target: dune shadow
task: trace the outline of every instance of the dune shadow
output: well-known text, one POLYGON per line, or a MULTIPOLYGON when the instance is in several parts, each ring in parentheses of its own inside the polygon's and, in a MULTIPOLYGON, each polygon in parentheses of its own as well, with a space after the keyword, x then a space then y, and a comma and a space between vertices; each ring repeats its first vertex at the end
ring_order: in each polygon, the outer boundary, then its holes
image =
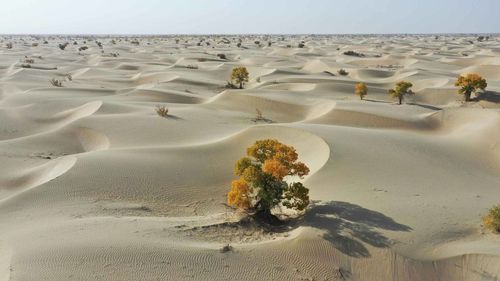
POLYGON ((184 120, 184 119, 175 115, 173 115, 169 114, 169 115, 164 118, 170 119, 177 120, 184 120))
POLYGON ((478 96, 473 99, 473 100, 478 101, 484 100, 485 101, 496 103, 500 103, 500 93, 492 91, 484 91, 486 92, 479 93, 478 96))
POLYGON ((367 209, 357 205, 345 202, 333 202, 321 203, 313 206, 307 213, 300 224, 316 228, 325 231, 323 238, 332 243, 335 248, 347 255, 354 257, 369 257, 370 253, 363 243, 379 248, 387 248, 394 243, 378 231, 378 229, 393 231, 402 231, 407 232, 413 229, 410 227, 399 223, 381 213, 367 209))
POLYGON ((406 104, 417 106, 428 109, 437 111, 442 110, 442 108, 426 104, 412 103, 408 103, 406 104))

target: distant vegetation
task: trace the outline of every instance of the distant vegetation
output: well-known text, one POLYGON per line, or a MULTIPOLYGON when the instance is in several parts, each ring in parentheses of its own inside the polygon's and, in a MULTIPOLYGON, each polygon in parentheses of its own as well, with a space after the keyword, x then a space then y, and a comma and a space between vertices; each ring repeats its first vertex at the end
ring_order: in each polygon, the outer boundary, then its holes
POLYGON ((267 139, 257 141, 247 149, 247 155, 236 162, 234 173, 241 178, 232 182, 231 189, 228 195, 228 204, 232 206, 256 215, 261 218, 272 219, 277 218, 270 212, 274 209, 283 207, 300 212, 304 211, 309 204, 308 189, 299 182, 288 183, 284 178, 290 176, 297 176, 301 179, 309 173, 309 168, 303 163, 298 161, 298 155, 294 147, 285 145, 274 139, 267 139))
POLYGON ((339 71, 338 69, 338 74, 342 76, 347 76, 349 73, 344 69, 340 69, 339 71))
POLYGON ((349 51, 344 52, 343 54, 349 56, 361 57, 365 57, 365 55, 361 53, 358 53, 354 51, 349 50, 349 51))
POLYGON ((410 89, 413 85, 412 83, 404 81, 399 81, 396 85, 394 89, 390 89, 389 92, 392 98, 397 98, 398 100, 398 104, 400 104, 401 106, 403 99, 404 101, 404 97, 409 95, 413 95, 415 93, 410 89))
POLYGON ((485 227, 497 233, 500 233, 500 204, 493 207, 488 211, 487 215, 483 217, 483 222, 485 227))
POLYGON ((359 96, 362 101, 364 97, 365 96, 368 94, 368 89, 366 85, 366 84, 361 82, 355 85, 355 95, 359 96))
POLYGON ((237 67, 232 70, 231 76, 231 80, 235 82, 237 84, 239 84, 239 89, 243 89, 243 85, 244 83, 249 81, 249 74, 247 69, 245 68, 247 67, 240 66, 242 67, 237 67))
POLYGON ((470 74, 462 75, 460 76, 455 83, 455 87, 460 87, 459 91, 459 94, 463 94, 465 97, 465 101, 467 102, 471 100, 471 93, 475 93, 479 90, 485 90, 487 86, 487 84, 486 80, 479 75, 474 73, 468 73, 470 74))
POLYGON ((67 43, 61 44, 58 45, 58 46, 61 50, 65 50, 65 48, 70 44, 66 42, 67 43))

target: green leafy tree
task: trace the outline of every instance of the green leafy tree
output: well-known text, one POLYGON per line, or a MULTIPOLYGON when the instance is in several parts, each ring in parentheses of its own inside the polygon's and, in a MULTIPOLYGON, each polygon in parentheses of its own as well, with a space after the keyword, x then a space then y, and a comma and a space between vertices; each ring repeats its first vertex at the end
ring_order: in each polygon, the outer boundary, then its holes
POLYGON ((240 66, 242 67, 237 67, 232 70, 231 76, 231 80, 234 81, 239 84, 239 88, 242 89, 243 89, 243 83, 249 81, 249 74, 247 69, 245 68, 247 67, 240 66))
POLYGON ((401 106, 403 100, 405 96, 415 94, 411 91, 411 87, 414 85, 412 83, 404 81, 399 81, 396 85, 394 89, 390 89, 389 92, 392 98, 398 98, 398 102, 401 106))

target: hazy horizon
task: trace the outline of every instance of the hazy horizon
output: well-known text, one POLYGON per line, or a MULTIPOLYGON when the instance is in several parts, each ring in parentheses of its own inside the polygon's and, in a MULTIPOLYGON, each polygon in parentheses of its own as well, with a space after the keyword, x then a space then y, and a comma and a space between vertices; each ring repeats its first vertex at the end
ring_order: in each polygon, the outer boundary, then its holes
POLYGON ((362 35, 381 34, 495 34, 500 32, 500 18, 496 14, 500 9, 500 1, 491 0, 459 1, 445 0, 440 1, 422 0, 417 2, 408 0, 384 0, 376 1, 360 0, 356 1, 318 0, 314 1, 298 0, 276 0, 272 1, 258 0, 251 1, 247 0, 236 1, 226 0, 207 1, 199 0, 173 0, 169 1, 151 0, 110 0, 106 1, 88 0, 84 3, 68 0, 19 0, 3 3, 0 15, 0 34, 25 34, 108 35, 170 35, 285 34, 310 34, 327 35, 358 34, 362 35))

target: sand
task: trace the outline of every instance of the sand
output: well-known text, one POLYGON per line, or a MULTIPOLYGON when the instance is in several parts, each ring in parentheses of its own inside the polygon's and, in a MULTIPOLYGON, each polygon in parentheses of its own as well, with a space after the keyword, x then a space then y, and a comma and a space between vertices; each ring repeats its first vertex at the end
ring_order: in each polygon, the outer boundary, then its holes
POLYGON ((500 236, 483 229, 480 217, 500 200, 500 36, 479 43, 474 36, 204 36, 138 37, 139 45, 131 43, 135 37, 2 36, 0 52, 0 280, 246 280, 432 280, 487 281, 500 279, 500 236), (305 216, 281 230, 269 231, 251 223, 239 223, 243 215, 225 205, 234 163, 255 140, 272 137, 297 148, 301 159, 312 169, 305 181, 313 201, 305 216), (475 71, 488 79, 488 91, 467 105, 453 84, 458 74, 475 71), (416 94, 399 106, 386 92, 402 79, 413 82, 416 94), (251 77, 244 90, 224 89, 233 66, 247 66, 251 77), (353 94, 355 83, 366 82, 370 92, 363 102, 353 94), (155 113, 155 105, 167 105, 170 116, 164 119, 155 113), (63 80, 63 87, 54 87, 48 81, 53 78, 63 80), (343 55, 348 50, 365 54, 361 57, 343 55), (34 59, 29 68, 23 67, 26 57, 34 59), (266 120, 254 120, 258 108, 266 120), (349 73, 346 77, 336 73, 341 67, 349 73), (229 243, 233 249, 222 253, 220 249, 229 243), (69 41, 65 51, 57 46, 69 41), (13 42, 12 50, 5 47, 7 42, 13 42), (242 49, 235 46, 242 39, 242 49), (297 47, 302 40, 305 48, 297 47))

